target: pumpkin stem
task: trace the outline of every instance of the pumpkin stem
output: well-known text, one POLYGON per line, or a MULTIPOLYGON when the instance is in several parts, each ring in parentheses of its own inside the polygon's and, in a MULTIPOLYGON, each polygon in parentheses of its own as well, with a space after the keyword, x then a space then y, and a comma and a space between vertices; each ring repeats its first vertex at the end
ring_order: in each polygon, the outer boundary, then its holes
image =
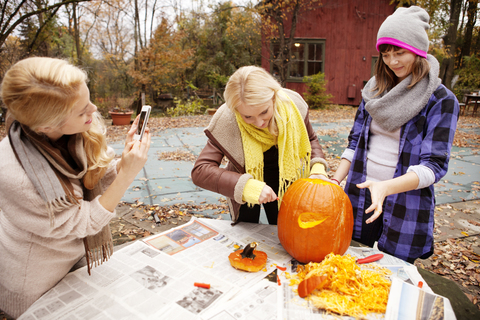
POLYGON ((252 242, 246 246, 241 254, 242 258, 248 258, 253 259, 256 257, 253 253, 255 248, 256 248, 258 244, 256 242, 252 242))

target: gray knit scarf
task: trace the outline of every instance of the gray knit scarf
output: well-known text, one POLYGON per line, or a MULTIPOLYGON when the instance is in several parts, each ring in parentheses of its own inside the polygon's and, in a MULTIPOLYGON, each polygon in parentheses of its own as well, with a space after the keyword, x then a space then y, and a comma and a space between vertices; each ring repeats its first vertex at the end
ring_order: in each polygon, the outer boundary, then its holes
MULTIPOLYGON (((87 171, 88 165, 83 143, 83 138, 81 134, 72 135, 68 142, 68 152, 79 168, 74 170, 64 158, 60 150, 52 146, 48 140, 32 131, 27 127, 22 125, 14 119, 10 126, 7 122, 10 143, 18 159, 35 188, 45 202, 52 229, 55 223, 55 213, 73 206, 80 206, 79 199, 74 195, 73 186, 69 179, 76 179, 81 180, 87 171)), ((108 223, 98 234, 84 238, 84 243, 89 274, 91 274, 91 268, 106 261, 113 252, 113 241, 108 223)), ((91 190, 83 187, 83 198, 89 202, 102 193, 101 181, 91 190)))
POLYGON ((428 55, 427 60, 430 65, 430 70, 428 75, 410 89, 407 88, 411 81, 412 75, 410 75, 390 90, 385 91, 382 95, 376 96, 377 90, 371 91, 376 85, 376 80, 373 76, 365 86, 362 92, 362 97, 365 102, 365 108, 376 122, 385 130, 391 132, 395 131, 414 117, 424 108, 433 93, 441 83, 441 79, 438 78, 439 72, 439 64, 435 57, 428 55))

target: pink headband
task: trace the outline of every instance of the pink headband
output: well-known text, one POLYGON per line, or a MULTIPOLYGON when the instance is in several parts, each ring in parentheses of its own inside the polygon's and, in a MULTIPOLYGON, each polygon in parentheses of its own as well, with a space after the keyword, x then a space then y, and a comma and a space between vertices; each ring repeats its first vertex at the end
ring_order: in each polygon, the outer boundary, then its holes
POLYGON ((383 44, 388 44, 396 46, 402 48, 406 49, 424 58, 427 58, 427 52, 418 49, 414 47, 396 39, 387 37, 383 37, 378 39, 376 46, 377 51, 379 51, 379 46, 383 44))

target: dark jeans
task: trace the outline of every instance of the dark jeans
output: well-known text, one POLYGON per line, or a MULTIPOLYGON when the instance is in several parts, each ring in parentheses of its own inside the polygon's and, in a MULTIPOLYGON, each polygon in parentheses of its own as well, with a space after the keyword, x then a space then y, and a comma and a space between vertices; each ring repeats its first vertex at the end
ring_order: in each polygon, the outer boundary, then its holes
MULTIPOLYGON (((382 214, 374 221, 369 224, 368 225, 365 221, 369 219, 374 213, 374 211, 367 214, 363 212, 362 219, 362 230, 360 238, 352 238, 361 243, 370 247, 373 247, 374 243, 379 240, 383 227, 383 215, 384 205, 382 209, 382 214)), ((364 210, 366 210, 372 204, 371 195, 369 189, 366 189, 365 201, 364 210)))
MULTIPOLYGON (((374 243, 380 238, 383 228, 383 212, 385 209, 385 202, 382 208, 382 214, 374 221, 367 225, 365 221, 367 220, 372 216, 374 212, 363 214, 362 223, 362 230, 360 238, 352 238, 361 243, 370 247, 373 247, 374 243)), ((366 192, 364 211, 372 204, 371 198, 371 194, 368 188, 366 192)), ((433 252, 433 248, 432 251, 419 258, 424 259, 429 257, 433 252)), ((408 258, 406 261, 413 264, 416 259, 408 258)), ((392 255, 395 254, 387 252, 392 255)))
MULTIPOLYGON (((279 177, 278 154, 278 149, 274 146, 264 153, 264 182, 269 186, 277 193, 279 188, 279 177)), ((246 222, 259 223, 260 214, 261 208, 258 204, 251 207, 244 203, 240 208, 238 222, 246 222)), ((269 224, 273 225, 277 225, 278 209, 278 201, 264 203, 263 205, 267 218, 269 224)))

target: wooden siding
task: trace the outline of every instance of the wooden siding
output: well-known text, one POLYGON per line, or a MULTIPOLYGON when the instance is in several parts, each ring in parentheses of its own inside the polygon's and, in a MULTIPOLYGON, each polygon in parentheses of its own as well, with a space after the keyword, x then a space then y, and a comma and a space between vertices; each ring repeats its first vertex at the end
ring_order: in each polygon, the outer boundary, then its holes
MULTIPOLYGON (((395 6, 389 4, 390 0, 322 0, 322 7, 312 11, 301 13, 297 22, 296 38, 303 39, 325 39, 325 54, 324 61, 325 78, 327 82, 327 92, 333 95, 332 102, 336 104, 349 105, 358 105, 361 100, 361 90, 365 82, 370 79, 372 67, 372 57, 379 57, 375 47, 378 28, 385 19, 394 12, 395 6), (347 98, 348 87, 351 87, 349 92, 354 94, 355 98, 347 98)), ((300 82, 287 82, 287 87, 301 93, 306 91, 305 85, 300 82)), ((265 69, 270 70, 268 59, 262 58, 262 65, 265 69)), ((262 57, 268 57, 269 53, 266 47, 262 47, 262 57)), ((289 26, 285 29, 289 31, 289 26)))

